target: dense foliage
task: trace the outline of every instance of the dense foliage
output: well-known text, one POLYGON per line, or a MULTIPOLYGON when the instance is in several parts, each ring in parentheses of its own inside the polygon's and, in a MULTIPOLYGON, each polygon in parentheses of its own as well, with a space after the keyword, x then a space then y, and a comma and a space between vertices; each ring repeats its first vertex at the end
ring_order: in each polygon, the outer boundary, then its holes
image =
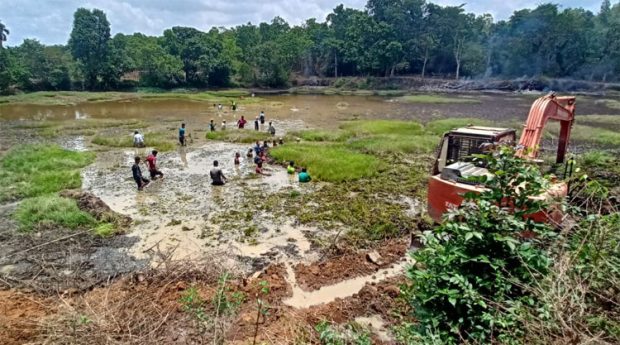
POLYGON ((323 23, 311 18, 299 26, 291 26, 278 16, 269 23, 246 24, 231 28, 213 28, 207 32, 187 27, 175 27, 165 30, 160 38, 139 34, 110 36, 110 24, 102 11, 79 8, 75 13, 72 31, 67 46, 45 46, 34 40, 25 40, 21 45, 3 49, 1 44, 9 33, 5 25, 0 23, 0 90, 116 89, 138 85, 154 87, 214 87, 234 85, 276 87, 286 85, 295 75, 327 77, 354 76, 434 75, 445 77, 512 77, 533 76, 568 77, 599 81, 617 80, 620 69, 620 4, 604 0, 598 15, 580 8, 560 8, 555 4, 542 4, 536 8, 516 11, 508 20, 496 22, 489 14, 478 15, 464 12, 463 6, 441 6, 422 0, 369 0, 364 11, 338 5, 323 23))
MULTIPOLYGON (((491 177, 485 178, 486 190, 480 194, 468 193, 460 208, 453 210, 446 215, 442 224, 423 234, 424 247, 413 254, 416 264, 408 272, 410 283, 403 289, 418 322, 402 325, 398 334, 405 343, 420 344, 456 344, 460 343, 483 344, 498 343, 505 344, 594 343, 616 343, 620 337, 620 327, 617 286, 620 276, 616 268, 620 258, 618 235, 620 224, 617 209, 594 207, 585 208, 574 203, 557 200, 568 218, 567 226, 558 225, 561 231, 554 231, 550 224, 534 222, 529 215, 542 210, 554 210, 548 202, 536 197, 547 189, 549 182, 536 165, 514 157, 513 149, 503 148, 489 157, 480 157, 487 162, 491 177), (612 214, 601 213, 603 208, 612 214)), ((591 183, 583 176, 575 182, 576 194, 600 200, 601 195, 586 193, 591 183)))

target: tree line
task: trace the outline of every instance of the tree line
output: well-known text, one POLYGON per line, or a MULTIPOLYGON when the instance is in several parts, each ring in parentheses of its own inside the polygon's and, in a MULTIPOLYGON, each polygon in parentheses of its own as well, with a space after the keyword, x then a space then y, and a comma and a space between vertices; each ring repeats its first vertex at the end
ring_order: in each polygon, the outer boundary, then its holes
POLYGON ((620 70, 620 4, 604 0, 598 14, 579 8, 561 8, 555 4, 542 4, 535 8, 515 11, 508 20, 496 21, 488 14, 478 15, 466 12, 462 6, 442 6, 421 0, 369 0, 364 10, 336 6, 323 23, 311 18, 300 26, 292 26, 280 17, 255 25, 250 23, 230 28, 213 28, 207 32, 188 27, 171 27, 157 37, 140 34, 110 34, 110 24, 102 10, 80 8, 74 13, 73 27, 67 44, 46 46, 33 39, 26 39, 19 46, 2 48, 2 43, 11 32, 0 21, 0 92, 47 90, 112 90, 138 86, 163 88, 248 86, 275 87, 286 86, 294 76, 342 77, 349 76, 370 76, 387 77, 401 75, 437 76, 446 78, 481 77, 511 78, 528 76, 565 77, 598 81, 617 81, 620 70))

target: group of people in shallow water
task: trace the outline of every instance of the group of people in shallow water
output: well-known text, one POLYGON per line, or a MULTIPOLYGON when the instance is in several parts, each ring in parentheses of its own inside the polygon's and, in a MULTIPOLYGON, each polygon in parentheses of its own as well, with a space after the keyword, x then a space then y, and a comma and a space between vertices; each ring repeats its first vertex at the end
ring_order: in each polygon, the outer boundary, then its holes
MULTIPOLYGON (((145 187, 153 180, 164 176, 157 166, 157 150, 153 150, 145 159, 150 176, 150 180, 144 177, 140 168, 141 158, 136 155, 132 169, 132 174, 139 191, 145 187)), ((255 165, 255 173, 258 175, 271 176, 263 167, 263 164, 270 161, 268 154, 270 142, 266 140, 261 143, 257 141, 255 146, 249 149, 245 158, 252 159, 255 165)), ((219 186, 223 185, 228 181, 216 159, 213 163, 213 167, 210 171, 210 177, 212 181, 212 185, 219 186)), ((300 183, 310 182, 311 178, 306 168, 296 168, 294 162, 290 161, 287 168, 287 173, 291 175, 298 174, 298 179, 300 183)), ((134 147, 145 147, 144 136, 137 131, 134 131, 134 147)), ((179 130, 179 144, 186 147, 186 126, 183 122, 179 130)), ((258 123, 264 124, 265 120, 265 116, 262 110, 260 114, 256 119, 254 128, 258 130, 258 123)), ((234 165, 238 167, 241 163, 241 152, 236 152, 234 156, 234 165)), ((271 147, 275 147, 284 143, 281 137, 279 140, 271 140, 271 147)), ((241 130, 247 122, 242 115, 238 122, 238 126, 241 130)), ((273 136, 275 132, 272 122, 269 122, 269 127, 268 132, 273 136)), ((210 125, 210 130, 215 132, 215 126, 212 119, 210 125)), ((225 129, 225 120, 223 124, 223 129, 225 129)))

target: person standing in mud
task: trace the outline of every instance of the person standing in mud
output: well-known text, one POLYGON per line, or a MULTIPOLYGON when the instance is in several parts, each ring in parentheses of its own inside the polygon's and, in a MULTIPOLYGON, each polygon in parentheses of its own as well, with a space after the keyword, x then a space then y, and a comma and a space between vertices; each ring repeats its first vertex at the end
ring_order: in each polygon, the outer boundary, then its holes
POLYGON ((220 186, 224 185, 226 181, 226 177, 224 175, 222 171, 219 167, 219 163, 216 159, 213 163, 213 167, 210 172, 210 176, 212 180, 212 185, 219 186, 220 186))
POLYGON ((268 132, 273 136, 275 136, 276 132, 276 131, 275 127, 274 127, 272 122, 269 122, 268 132))
POLYGON ((138 190, 140 191, 151 182, 148 179, 144 178, 141 172, 140 166, 140 157, 136 156, 134 159, 134 163, 132 167, 132 174, 134 179, 137 184, 138 190))
POLYGON ((153 150, 151 154, 147 156, 146 161, 149 171, 151 178, 151 179, 155 180, 158 176, 162 178, 165 177, 163 173, 157 169, 157 156, 158 152, 157 150, 153 150))
POLYGON ((236 152, 234 158, 234 165, 236 166, 240 165, 241 154, 238 152, 236 152))
POLYGON ((254 127, 255 131, 259 131, 259 117, 256 117, 255 121, 254 122, 254 127))
POLYGON ((242 117, 238 120, 237 124, 239 129, 243 129, 244 127, 247 122, 247 120, 245 120, 244 116, 240 116, 242 117))
POLYGON ((306 168, 302 168, 300 173, 298 175, 298 179, 300 183, 306 183, 311 181, 311 178, 306 168))
POLYGON ((232 101, 232 105, 231 107, 232 111, 236 111, 237 110, 237 106, 236 101, 232 101))
POLYGON ((181 127, 179 129, 179 141, 181 146, 186 146, 185 135, 186 131, 185 127, 185 123, 182 123, 181 127))
POLYGON ((216 127, 213 118, 211 121, 210 119, 209 127, 211 132, 212 132, 216 131, 216 127))
POLYGON ((265 115, 264 111, 261 110, 260 115, 259 113, 260 124, 263 125, 265 124, 265 115))

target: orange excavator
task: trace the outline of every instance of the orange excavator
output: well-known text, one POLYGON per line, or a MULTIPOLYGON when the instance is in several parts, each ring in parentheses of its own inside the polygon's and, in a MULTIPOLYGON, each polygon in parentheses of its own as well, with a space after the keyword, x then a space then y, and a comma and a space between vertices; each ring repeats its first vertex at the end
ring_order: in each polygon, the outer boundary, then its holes
MULTIPOLYGON (((435 162, 428 186, 428 209, 430 216, 439 223, 443 214, 453 207, 457 207, 462 203, 464 194, 468 192, 480 192, 486 188, 482 185, 470 182, 469 177, 487 174, 487 169, 474 165, 471 161, 472 155, 483 153, 484 147, 488 145, 507 144, 514 144, 516 139, 516 133, 515 129, 474 126, 470 126, 452 130, 444 135, 440 144, 435 162)), ((553 93, 536 100, 533 104, 517 147, 517 155, 527 159, 537 159, 539 152, 539 146, 546 123, 551 119, 560 121, 560 134, 556 158, 556 163, 564 163, 575 113, 575 97, 558 97, 553 93)), ((561 197, 568 195, 568 186, 562 181, 553 185, 547 192, 550 196, 561 197)), ((549 217, 545 214, 533 215, 534 220, 545 221, 549 217)))

